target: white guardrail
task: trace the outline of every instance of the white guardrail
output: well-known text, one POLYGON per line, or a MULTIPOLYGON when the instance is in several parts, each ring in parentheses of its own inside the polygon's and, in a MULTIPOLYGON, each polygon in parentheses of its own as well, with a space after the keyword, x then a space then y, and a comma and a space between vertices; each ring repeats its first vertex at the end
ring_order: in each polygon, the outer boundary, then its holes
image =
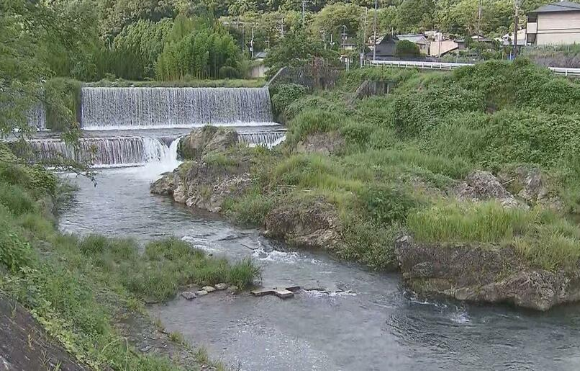
MULTIPOLYGON (((366 62, 373 66, 383 66, 403 68, 413 68, 433 70, 445 70, 447 71, 466 66, 472 66, 472 63, 453 63, 433 62, 411 61, 381 61, 376 60, 366 62)), ((557 75, 573 77, 580 77, 580 68, 571 68, 551 67, 547 67, 557 75)))

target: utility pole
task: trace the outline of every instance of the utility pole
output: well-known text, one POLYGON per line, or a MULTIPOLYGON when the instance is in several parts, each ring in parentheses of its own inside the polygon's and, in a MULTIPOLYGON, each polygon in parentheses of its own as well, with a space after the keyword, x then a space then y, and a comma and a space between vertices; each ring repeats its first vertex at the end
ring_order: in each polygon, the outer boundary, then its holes
POLYGON ((254 26, 252 23, 251 34, 250 48, 251 54, 251 59, 255 58, 254 57, 254 26))
POLYGON ((306 2, 309 0, 302 0, 302 26, 304 29, 305 25, 305 10, 306 2))
POLYGON ((514 19, 514 39, 513 37, 514 47, 513 57, 514 59, 517 57, 518 51, 518 36, 519 16, 519 6, 520 0, 514 0, 514 8, 515 6, 514 12, 515 10, 514 19))
POLYGON ((284 38, 284 21, 285 21, 284 17, 282 17, 281 22, 281 38, 284 38))
POLYGON ((477 32, 478 42, 481 35, 481 26, 482 8, 482 1, 484 0, 479 0, 478 9, 478 19, 477 32))
POLYGON ((361 69, 363 67, 365 51, 366 49, 366 34, 368 15, 368 8, 365 7, 365 12, 363 26, 363 31, 362 48, 359 59, 360 59, 360 65, 361 69))
POLYGON ((377 35, 377 20, 378 4, 378 0, 375 0, 374 4, 375 6, 374 19, 374 23, 373 27, 374 31, 373 42, 373 62, 375 62, 376 58, 376 51, 377 43, 376 45, 377 35))

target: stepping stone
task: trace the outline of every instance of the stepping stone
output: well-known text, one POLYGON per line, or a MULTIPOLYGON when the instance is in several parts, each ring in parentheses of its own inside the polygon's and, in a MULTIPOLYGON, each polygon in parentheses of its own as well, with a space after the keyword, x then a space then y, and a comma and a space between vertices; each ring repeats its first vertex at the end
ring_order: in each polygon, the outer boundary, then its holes
POLYGON ((202 290, 208 292, 206 293, 210 293, 216 291, 216 290, 217 289, 212 286, 206 286, 202 288, 202 290))
POLYGON ((183 292, 182 291, 181 296, 187 300, 192 300, 196 298, 196 294, 193 292, 183 292))
POLYGON ((258 289, 251 291, 251 294, 258 297, 269 295, 272 295, 276 292, 272 289, 267 289, 261 288, 263 289, 258 289))
POLYGON ((199 290, 201 291, 197 291, 196 294, 195 292, 196 296, 203 296, 208 294, 208 292, 204 290, 199 290))
POLYGON ((292 291, 285 289, 276 289, 274 292, 275 295, 280 298, 284 299, 289 298, 294 296, 294 294, 292 291))
POLYGON ((224 290, 228 288, 228 285, 224 283, 217 283, 219 284, 215 285, 216 290, 224 290))
POLYGON ((238 287, 234 285, 231 286, 227 288, 229 289, 226 289, 230 292, 233 292, 234 293, 238 291, 238 287))

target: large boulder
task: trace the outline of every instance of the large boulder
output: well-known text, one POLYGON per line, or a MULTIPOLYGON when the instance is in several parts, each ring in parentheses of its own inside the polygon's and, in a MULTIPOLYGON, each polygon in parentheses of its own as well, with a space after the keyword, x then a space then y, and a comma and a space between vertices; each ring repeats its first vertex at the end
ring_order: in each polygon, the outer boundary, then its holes
POLYGON ((546 174, 542 172, 540 168, 533 166, 525 166, 524 165, 503 169, 497 176, 503 184, 506 184, 508 189, 519 198, 523 200, 530 205, 534 205, 538 204, 558 211, 563 209, 563 204, 557 194, 550 185, 551 181, 546 174))
POLYGON ((467 176, 465 180, 457 185, 454 190, 458 199, 464 201, 478 201, 497 200, 505 207, 511 207, 524 206, 509 192, 505 188, 500 182, 491 172, 477 170, 467 176))
POLYGON ((203 128, 194 130, 180 141, 180 149, 183 156, 190 159, 182 164, 173 172, 164 174, 162 178, 153 183, 150 188, 151 193, 172 196, 176 202, 185 204, 190 207, 200 208, 213 212, 220 212, 226 197, 242 194, 251 185, 250 168, 253 158, 249 148, 237 147, 238 140, 236 132, 229 129, 217 128, 208 126, 203 128))
POLYGON ((433 296, 444 296, 466 301, 496 303, 511 303, 517 306, 544 311, 556 305, 580 300, 580 270, 553 272, 532 267, 518 255, 514 248, 509 246, 454 244, 445 245, 437 244, 417 244, 408 235, 397 240, 395 251, 405 283, 412 290, 420 295, 433 296))
POLYGON ((320 198, 319 199, 298 201, 284 203, 268 213, 265 219, 266 236, 283 240, 293 245, 304 247, 334 249, 340 241, 340 224, 338 214, 336 208, 330 203, 320 198))
POLYGON ((331 155, 339 153, 344 148, 345 142, 344 138, 338 132, 325 132, 323 133, 314 133, 310 134, 303 140, 297 143, 296 152, 301 153, 317 153, 325 155, 331 155))
POLYGON ((238 143, 238 135, 235 130, 228 128, 218 128, 214 126, 205 126, 202 128, 193 130, 191 133, 181 139, 179 143, 178 152, 183 159, 198 160, 206 154, 212 152, 222 152, 237 145, 238 143))

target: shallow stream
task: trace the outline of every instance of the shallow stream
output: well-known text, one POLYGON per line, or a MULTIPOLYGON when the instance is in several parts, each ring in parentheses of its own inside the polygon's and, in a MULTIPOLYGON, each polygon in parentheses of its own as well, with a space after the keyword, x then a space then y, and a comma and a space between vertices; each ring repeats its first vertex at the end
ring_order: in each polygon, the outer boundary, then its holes
POLYGON ((373 273, 357 265, 339 262, 325 254, 291 249, 261 237, 257 231, 240 229, 210 214, 192 212, 164 197, 150 195, 149 185, 167 167, 153 166, 103 170, 97 177, 97 187, 85 178, 73 178, 80 188, 75 198, 64 210, 60 220, 61 230, 83 234, 94 232, 110 236, 133 237, 141 241, 175 235, 212 254, 226 256, 233 260, 251 256, 261 267, 263 286, 297 285, 310 290, 298 292, 294 298, 283 300, 273 297, 255 298, 246 293, 236 296, 223 292, 188 301, 178 298, 168 304, 151 307, 152 314, 161 318, 168 331, 180 331, 191 344, 205 346, 211 356, 241 370, 572 370, 580 370, 580 306, 567 306, 544 313, 520 311, 504 307, 478 306, 447 302, 424 302, 414 298, 402 289, 399 275, 373 273))

